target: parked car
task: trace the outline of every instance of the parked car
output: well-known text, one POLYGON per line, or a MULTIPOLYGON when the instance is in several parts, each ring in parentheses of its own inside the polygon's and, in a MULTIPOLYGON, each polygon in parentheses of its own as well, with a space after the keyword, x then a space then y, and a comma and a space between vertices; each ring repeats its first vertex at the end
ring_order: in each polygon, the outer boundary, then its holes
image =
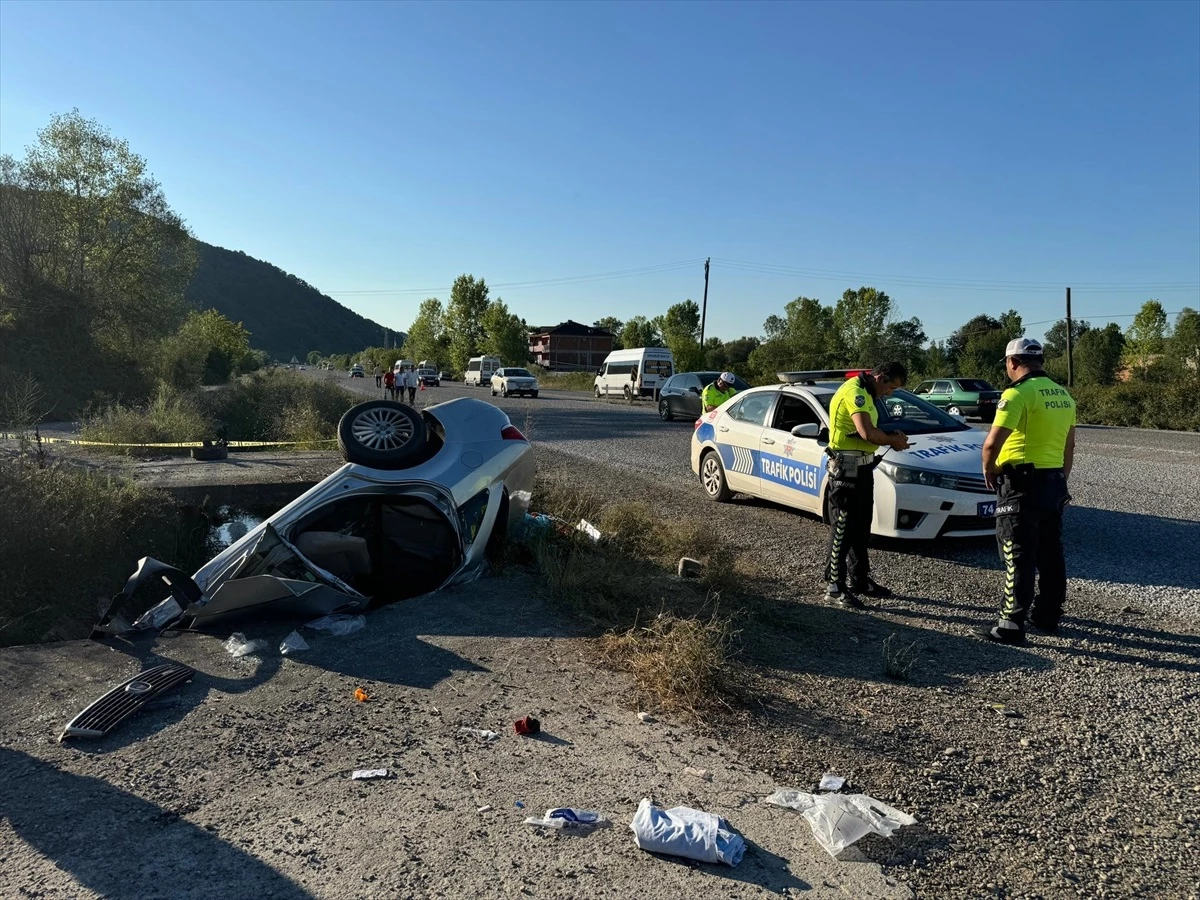
POLYGON ((652 397, 657 399, 657 393, 664 382, 674 374, 674 362, 672 352, 665 348, 631 348, 610 353, 594 378, 594 392, 597 399, 616 396, 629 400, 641 397, 652 397))
POLYGON ((191 576, 151 559, 146 559, 96 628, 102 634, 161 628, 174 622, 191 629, 248 618, 310 619, 419 595, 475 576, 527 511, 534 480, 534 461, 529 443, 499 407, 479 399, 459 398, 419 410, 389 400, 373 400, 351 407, 339 420, 338 441, 345 465, 211 559, 191 576), (143 584, 155 584, 166 581, 172 594, 127 626, 120 607, 143 584))
MULTIPOLYGON (((826 471, 830 400, 840 384, 807 377, 810 373, 780 373, 784 384, 752 388, 697 421, 691 449, 691 466, 708 498, 725 502, 736 492, 773 501, 828 518, 826 471)), ((990 535, 994 533, 995 498, 982 479, 983 434, 908 391, 897 391, 877 404, 880 428, 886 432, 901 430, 911 439, 908 451, 884 451, 875 476, 873 534, 896 538, 925 539, 990 535)), ((832 373, 812 373, 826 379, 832 373)))
MULTIPOLYGON (((704 388, 715 381, 721 373, 718 371, 678 373, 667 380, 661 388, 658 409, 660 417, 663 421, 672 421, 677 417, 693 420, 699 418, 702 412, 701 394, 704 388)), ((750 388, 750 384, 735 376, 735 388, 739 393, 750 388)))
POLYGON ((500 395, 506 397, 515 394, 524 394, 534 398, 538 398, 539 386, 537 379, 526 368, 510 367, 499 368, 491 377, 491 392, 492 396, 500 395))
POLYGON ((430 386, 440 386, 441 380, 441 374, 438 370, 435 363, 428 361, 422 361, 418 363, 417 372, 421 385, 430 386))
POLYGON ((353 364, 349 371, 349 377, 354 378, 361 378, 365 377, 363 367, 359 364, 353 364))
POLYGON ((922 382, 912 392, 935 406, 945 410, 951 415, 980 418, 985 422, 990 422, 994 419, 1001 392, 985 380, 970 378, 943 378, 922 382))

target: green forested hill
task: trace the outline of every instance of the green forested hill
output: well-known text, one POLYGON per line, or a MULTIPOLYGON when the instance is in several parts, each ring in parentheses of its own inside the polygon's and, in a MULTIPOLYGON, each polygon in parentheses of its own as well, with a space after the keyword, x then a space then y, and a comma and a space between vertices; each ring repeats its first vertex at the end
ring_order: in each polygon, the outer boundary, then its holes
POLYGON ((381 346, 384 336, 384 327, 352 311, 300 279, 272 265, 238 252, 197 241, 198 263, 194 277, 185 291, 188 304, 200 309, 213 308, 232 320, 242 322, 251 334, 251 345, 286 363, 294 355, 302 361, 310 350, 318 350, 323 354, 352 353, 368 346, 381 346))

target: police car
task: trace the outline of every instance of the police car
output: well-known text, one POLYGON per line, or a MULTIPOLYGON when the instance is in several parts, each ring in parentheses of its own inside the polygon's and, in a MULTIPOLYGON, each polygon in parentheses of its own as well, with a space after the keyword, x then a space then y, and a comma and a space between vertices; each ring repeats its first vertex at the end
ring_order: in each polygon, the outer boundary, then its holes
MULTIPOLYGON (((843 379, 857 376, 861 371, 828 370, 817 372, 777 373, 782 384, 749 389, 697 420, 691 448, 691 465, 709 499, 727 502, 735 492, 761 498, 816 514, 827 520, 825 451, 828 439, 830 401, 843 379)), ((906 452, 882 448, 875 479, 872 533, 885 537, 916 539, 994 535, 995 498, 982 477, 982 448, 985 434, 907 391, 899 390, 878 402, 879 426, 885 432, 901 431, 909 437, 910 447, 906 452)))

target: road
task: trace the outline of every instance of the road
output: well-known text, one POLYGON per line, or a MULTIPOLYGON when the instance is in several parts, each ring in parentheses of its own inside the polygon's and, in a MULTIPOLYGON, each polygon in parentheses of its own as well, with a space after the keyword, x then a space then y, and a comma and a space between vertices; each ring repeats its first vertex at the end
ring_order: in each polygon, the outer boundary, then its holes
MULTIPOLYGON (((1077 463, 1071 482, 1073 502, 1068 515, 1066 539, 1071 576, 1125 604, 1151 603, 1163 610, 1191 616, 1200 608, 1200 516, 1200 434, 1082 426, 1078 433, 1077 463)), ((698 503, 704 502, 689 467, 691 422, 661 423, 651 402, 598 401, 586 392, 542 390, 538 398, 491 398, 489 389, 448 383, 416 394, 419 407, 466 395, 495 402, 533 442, 571 454, 583 464, 596 462, 694 492, 698 503)), ((310 371, 309 376, 332 380, 365 397, 382 396, 372 381, 310 371)), ((799 515, 780 509, 770 518, 781 528, 793 527, 799 515)), ((971 543, 979 552, 992 553, 977 541, 971 543)))

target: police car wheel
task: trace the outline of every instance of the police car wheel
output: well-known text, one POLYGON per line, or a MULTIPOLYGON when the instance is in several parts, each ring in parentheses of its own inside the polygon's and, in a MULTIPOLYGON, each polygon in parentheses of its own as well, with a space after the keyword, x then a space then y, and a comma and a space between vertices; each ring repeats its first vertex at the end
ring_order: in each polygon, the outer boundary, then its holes
POLYGON ((702 485, 709 499, 718 502, 726 502, 731 498, 732 494, 728 487, 723 467, 716 451, 708 451, 702 459, 700 466, 700 476, 702 485))
POLYGON ((669 422, 674 420, 674 416, 670 408, 668 400, 664 398, 659 401, 659 412, 660 418, 664 421, 669 422))

